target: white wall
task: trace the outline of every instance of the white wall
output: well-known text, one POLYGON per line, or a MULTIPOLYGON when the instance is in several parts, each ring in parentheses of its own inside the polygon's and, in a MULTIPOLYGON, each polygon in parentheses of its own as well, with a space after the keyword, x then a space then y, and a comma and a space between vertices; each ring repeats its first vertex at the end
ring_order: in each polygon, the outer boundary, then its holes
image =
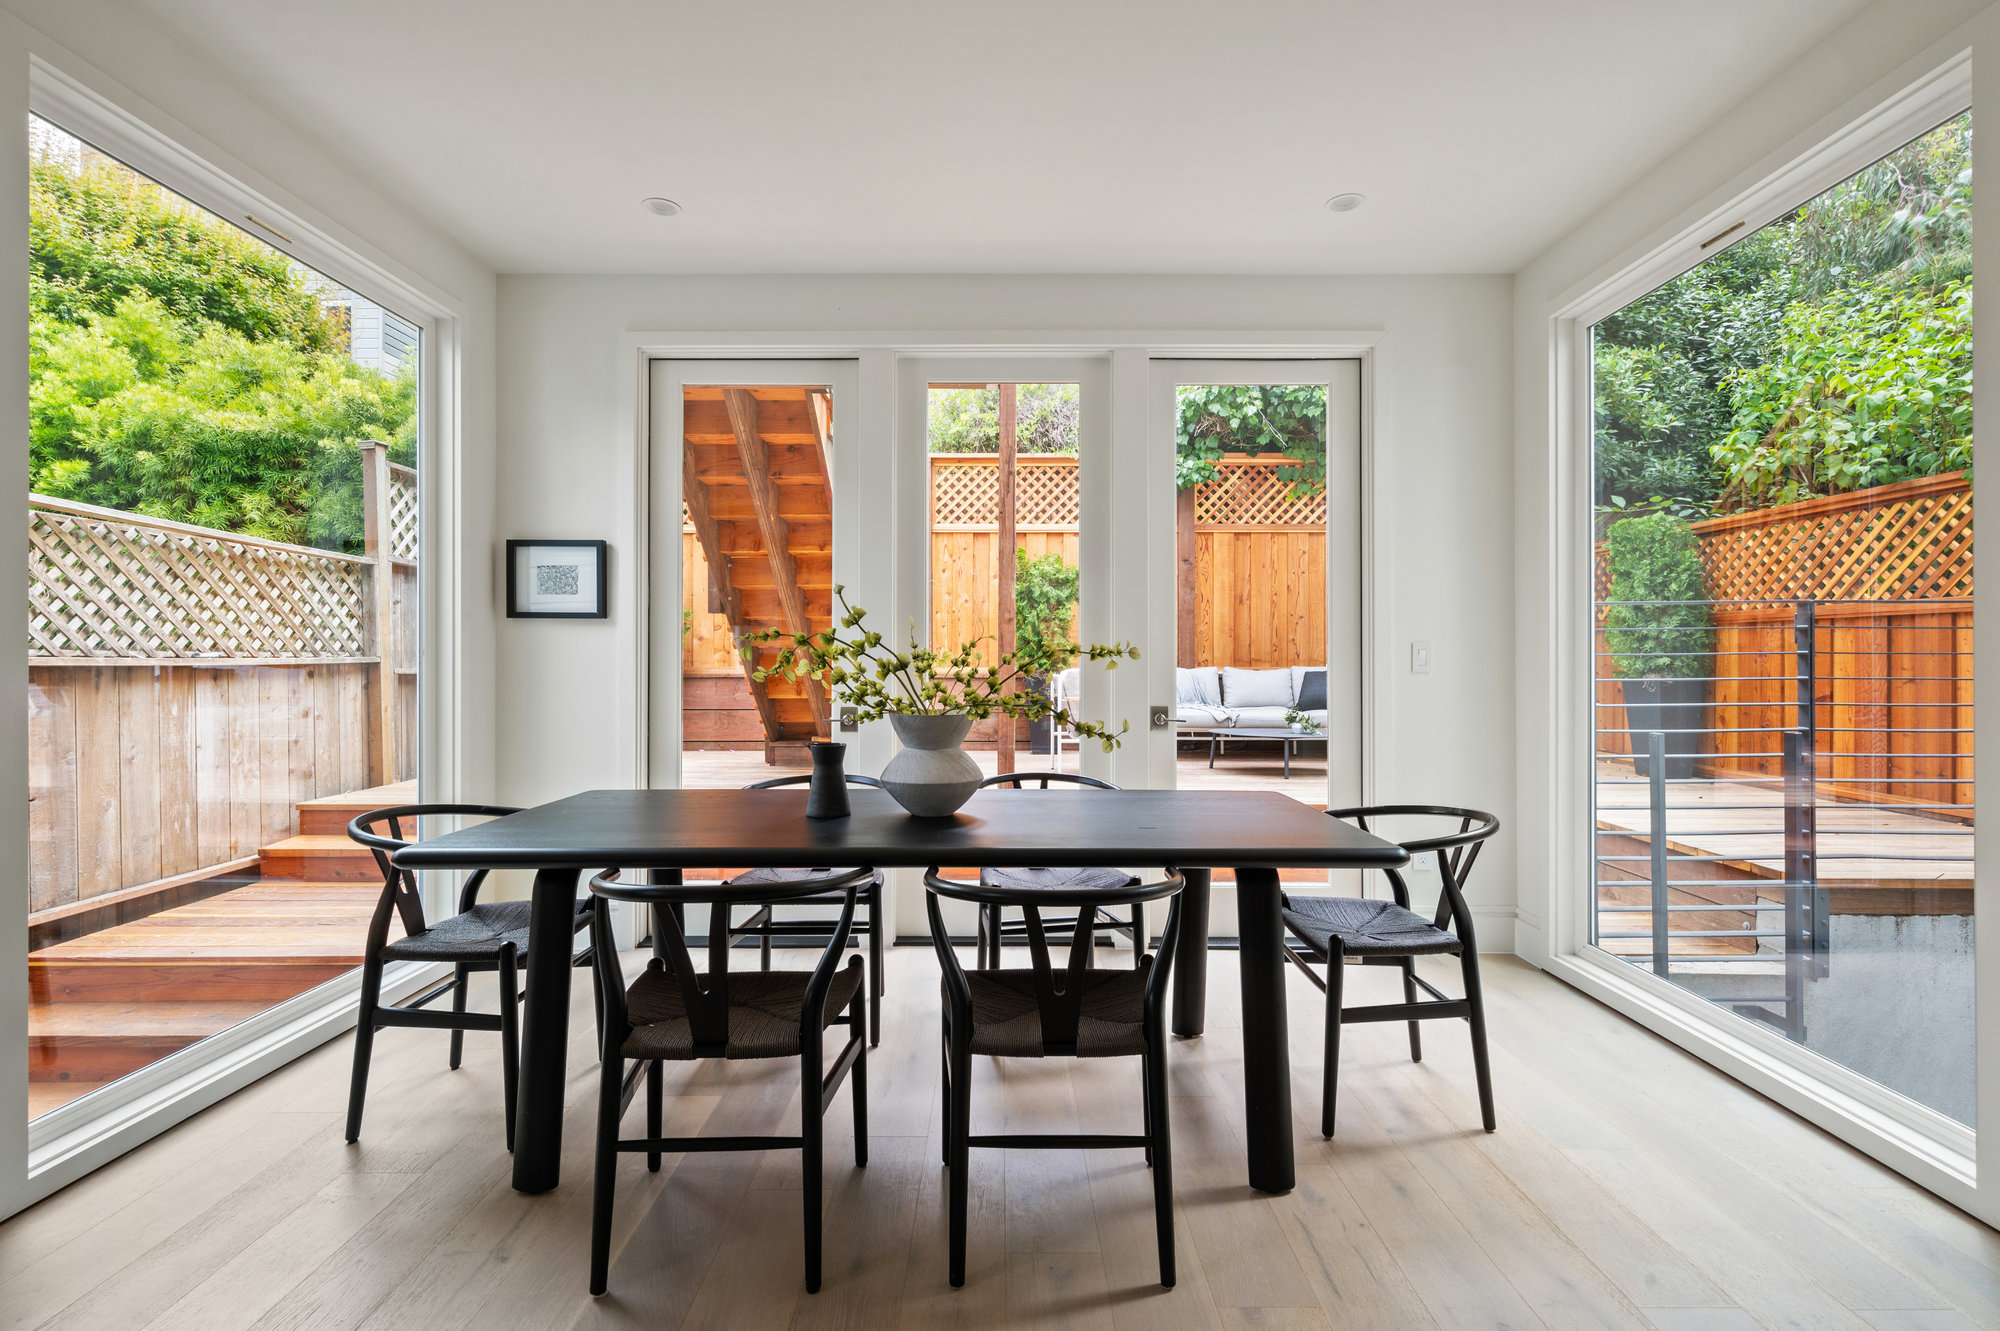
MULTIPOLYGON (((380 192, 313 141, 247 98, 185 46, 127 6, 92 0, 7 0, 0 12, 0 121, 16 129, 0 139, 0 277, 0 466, 18 498, 0 506, 0 541, 24 550, 28 467, 26 431, 26 121, 31 56, 71 78, 416 291, 448 316, 458 351, 458 382, 440 385, 458 422, 465 468, 460 525, 431 535, 470 554, 462 591, 482 612, 468 616, 452 642, 438 642, 426 665, 458 658, 464 662, 459 704, 476 723, 458 726, 463 793, 482 798, 490 793, 492 692, 491 560, 494 276, 447 237, 380 192)), ((0 710, 0 844, 11 852, 0 858, 0 1216, 54 1185, 48 1177, 31 1184, 17 1173, 25 1138, 25 927, 27 892, 25 715, 18 706, 0 710)), ((0 697, 25 697, 25 658, 16 653, 0 669, 0 697)), ((26 587, 9 583, 0 595, 0 618, 22 622, 26 587)), ((154 1120, 141 1136, 168 1125, 154 1120)))
MULTIPOLYGON (((499 629, 497 796, 521 804, 589 788, 631 785, 636 767, 637 690, 634 628, 640 588, 631 559, 639 510, 632 497, 639 404, 633 349, 645 331, 867 333, 971 331, 1005 344, 1008 332, 1380 330, 1374 389, 1375 451, 1389 501, 1383 514, 1388 634, 1384 733, 1378 751, 1380 795, 1486 806, 1513 824, 1511 442, 1508 280, 1496 277, 1370 278, 607 277, 511 276, 500 279, 497 538, 602 537, 612 542, 612 615, 604 623, 503 621, 499 629), (1428 677, 1406 672, 1411 638, 1431 639, 1436 661, 1428 677)), ((1492 857, 1473 894, 1490 920, 1481 945, 1511 948, 1513 893, 1508 857, 1492 857)))

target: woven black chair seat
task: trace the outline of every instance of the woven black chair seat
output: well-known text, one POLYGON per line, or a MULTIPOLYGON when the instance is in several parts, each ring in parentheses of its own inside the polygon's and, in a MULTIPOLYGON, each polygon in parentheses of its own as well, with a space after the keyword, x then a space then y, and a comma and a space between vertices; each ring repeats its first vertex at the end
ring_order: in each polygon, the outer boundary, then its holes
MULTIPOLYGON (((747 1059, 798 1056, 803 1000, 811 973, 800 971, 732 971, 728 977, 728 1039, 724 1058, 747 1059)), ((697 1057, 679 982, 664 970, 648 969, 627 990, 629 1016, 634 1028, 621 1049, 626 1058, 687 1060, 697 1057)), ((830 1026, 851 1003, 862 981, 862 971, 855 967, 836 970, 824 1006, 824 1025, 830 1026)))
POLYGON ((527 956, 532 903, 526 900, 475 904, 466 911, 437 923, 421 934, 393 941, 384 948, 384 956, 395 959, 464 961, 496 958, 503 944, 513 942, 519 961, 527 956))
MULTIPOLYGON (((1033 969, 1014 970, 978 970, 966 972, 973 1012, 971 1053, 996 1056, 1041 1057, 1046 1053, 1033 969)), ((1144 970, 1088 970, 1083 973, 1084 991, 1075 1053, 1081 1057, 1109 1057, 1145 1054, 1144 1021, 1144 970)))
POLYGON ((1289 930, 1324 957, 1333 938, 1339 938, 1344 951, 1351 955, 1408 956, 1457 953, 1462 949, 1458 936, 1435 927, 1429 920, 1388 900, 1288 895, 1284 900, 1283 918, 1289 930))
MULTIPOLYGON (((787 884, 851 871, 852 870, 827 868, 760 868, 749 870, 729 880, 732 885, 787 884)), ((798 904, 820 902, 840 903, 845 897, 845 889, 830 889, 821 892, 799 897, 786 897, 778 904, 798 904)), ((882 873, 877 870, 871 879, 872 885, 879 886, 884 882, 882 873)))
POLYGON ((980 871, 979 880, 982 885, 1011 888, 1027 892, 1039 890, 1058 890, 1121 889, 1138 881, 1122 870, 1103 867, 1051 868, 985 868, 980 871))

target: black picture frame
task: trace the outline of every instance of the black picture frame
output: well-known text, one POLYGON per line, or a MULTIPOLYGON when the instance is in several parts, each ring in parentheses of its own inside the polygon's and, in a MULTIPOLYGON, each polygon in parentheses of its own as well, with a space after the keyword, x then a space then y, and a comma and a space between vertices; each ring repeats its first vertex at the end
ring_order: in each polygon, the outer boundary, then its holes
POLYGON ((608 543, 603 540, 541 539, 510 539, 505 542, 506 582, 506 617, 512 619, 603 619, 608 617, 608 543), (536 548, 566 548, 594 550, 595 590, 594 608, 564 609, 530 609, 518 574, 521 551, 536 548))

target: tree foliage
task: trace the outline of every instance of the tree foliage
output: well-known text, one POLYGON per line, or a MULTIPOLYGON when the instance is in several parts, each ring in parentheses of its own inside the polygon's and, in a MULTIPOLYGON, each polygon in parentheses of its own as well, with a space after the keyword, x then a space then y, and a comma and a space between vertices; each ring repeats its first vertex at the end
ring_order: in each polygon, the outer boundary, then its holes
MULTIPOLYGON (((932 389, 929 396, 928 440, 930 453, 996 453, 999 447, 999 395, 996 387, 932 389)), ((1079 416, 1077 384, 1023 384, 1016 385, 1016 446, 1021 454, 1075 454, 1079 416)))
POLYGON ((1315 492, 1325 486, 1326 390, 1322 385, 1199 385, 1182 387, 1178 393, 1176 472, 1178 489, 1188 489, 1214 477, 1218 460, 1226 453, 1281 454, 1292 462, 1277 469, 1278 478, 1290 483, 1295 494, 1315 492))
POLYGON ((1667 509, 1682 513, 1777 503, 1968 466, 1970 459, 1971 121, 1963 117, 1939 127, 1601 321, 1594 330, 1596 502, 1607 510, 1667 509))
POLYGON ((414 373, 398 379, 355 364, 344 351, 344 333, 322 306, 313 276, 272 248, 112 162, 39 155, 30 165, 30 483, 40 493, 288 542, 356 552, 362 542, 360 439, 383 439, 398 461, 414 462, 416 417, 414 373))

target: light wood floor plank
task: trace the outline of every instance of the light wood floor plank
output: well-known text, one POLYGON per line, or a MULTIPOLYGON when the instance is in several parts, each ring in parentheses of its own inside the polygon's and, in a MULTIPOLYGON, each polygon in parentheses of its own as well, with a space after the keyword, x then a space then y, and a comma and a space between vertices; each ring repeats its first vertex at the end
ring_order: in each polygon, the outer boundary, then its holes
MULTIPOLYGON (((1479 1132, 1463 1026, 1433 1023, 1423 1064, 1411 1065, 1401 1027, 1354 1027, 1346 1038, 1340 1135, 1317 1137, 1321 1004, 1301 978, 1289 982, 1299 1188, 1278 1198, 1244 1185, 1235 955, 1212 953, 1209 1034, 1173 1045, 1169 1074, 1176 1171, 1177 1289, 1158 1288, 1150 1176, 1136 1152, 975 1152, 966 1288, 946 1285, 935 964, 926 948, 892 953, 882 1046, 871 1055, 871 1165, 854 1169, 846 1096, 829 1113, 824 1172, 825 1288, 803 1292, 796 1153, 668 1156, 655 1176, 637 1155, 621 1160, 610 1296, 585 1294, 595 1076, 588 988, 576 986, 560 1189, 534 1198, 510 1190, 493 1039, 469 1035, 465 1069, 446 1072, 441 1033, 384 1031, 360 1147, 339 1140, 351 1043, 331 1043, 0 1227, 0 1328, 255 1327, 265 1331, 503 1327, 1085 1328, 1124 1331, 1266 1328, 1638 1327, 1674 1331, 1799 1327, 1863 1331, 1953 1331, 2000 1324, 2000 1236, 1574 991, 1508 958, 1487 959, 1501 1132, 1479 1132)), ((973 1092, 976 1131, 1137 1130, 1139 1078, 1134 1060, 1045 1061, 977 1059, 973 1092)), ((670 1068, 667 1130, 676 1134, 790 1132, 798 1117, 796 1068, 780 1062, 670 1068)), ((1393 976, 1372 972, 1350 980, 1356 1002, 1394 997, 1393 976)))

